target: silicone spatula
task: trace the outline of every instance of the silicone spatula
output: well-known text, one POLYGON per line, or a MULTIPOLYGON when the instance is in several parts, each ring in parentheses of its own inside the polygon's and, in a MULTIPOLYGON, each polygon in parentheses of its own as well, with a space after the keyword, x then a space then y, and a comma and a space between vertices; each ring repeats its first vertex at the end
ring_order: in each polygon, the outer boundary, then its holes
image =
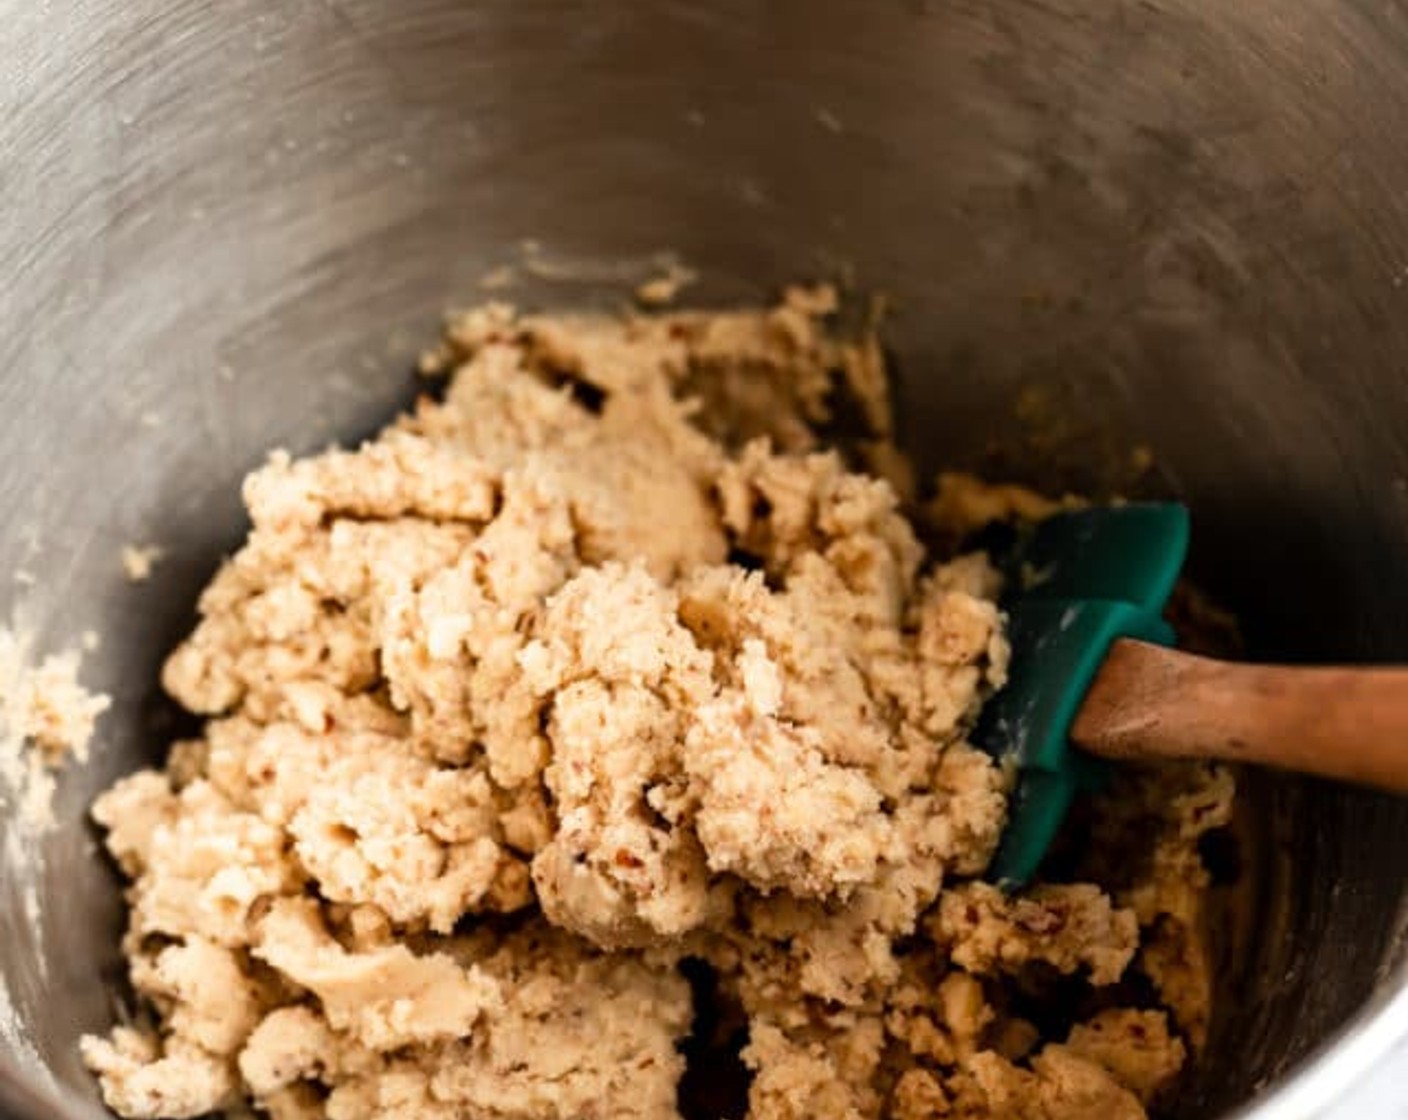
POLYGON ((1181 571, 1190 538, 1187 508, 1173 503, 1141 503, 1063 512, 1032 527, 998 561, 1008 577, 1005 602, 1012 653, 1008 682, 986 705, 974 735, 977 743, 1000 762, 1017 769, 1007 825, 988 878, 1012 888, 1033 877, 1078 792, 1098 790, 1108 776, 1108 760, 1218 759, 1271 766, 1408 793, 1408 668, 1303 668, 1222 662, 1173 650, 1173 631, 1161 615, 1181 571))

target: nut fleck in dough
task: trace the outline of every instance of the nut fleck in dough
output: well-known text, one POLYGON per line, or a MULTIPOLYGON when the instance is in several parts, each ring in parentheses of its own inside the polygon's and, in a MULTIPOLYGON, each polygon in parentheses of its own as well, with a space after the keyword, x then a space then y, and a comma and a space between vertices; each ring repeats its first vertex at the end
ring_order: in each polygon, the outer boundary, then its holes
MULTIPOLYGON (((1008 655, 995 572, 983 557, 928 554, 891 481, 910 478, 891 442, 885 371, 873 336, 846 342, 830 332, 834 293, 796 290, 776 309, 609 319, 522 316, 496 304, 457 317, 430 366, 453 370, 441 401, 427 399, 363 447, 297 460, 277 453, 245 482, 250 538, 203 592, 200 623, 164 666, 165 688, 206 723, 200 738, 175 744, 167 768, 122 779, 93 808, 130 886, 126 956, 143 1015, 82 1049, 112 1108, 128 1117, 188 1117, 251 1106, 279 1119, 677 1117, 685 1038, 703 1012, 747 1025, 738 1066, 753 1119, 1139 1116, 1172 1084, 1206 1027, 1208 996, 1198 835, 1226 820, 1231 782, 1214 767, 1133 777, 1138 815, 1101 817, 1127 862, 1010 898, 979 881, 1005 823, 1008 778, 966 740, 984 699, 1004 683, 1008 655), (1092 1014, 1050 1038, 1032 1022, 1053 976, 1095 992, 1092 1014), (846 460, 819 437, 840 401, 870 429, 848 439, 846 460), (1122 982, 1137 971, 1162 996, 1163 1008, 1121 1006, 1122 982)), ((964 506, 999 512, 1026 508, 1009 495, 964 506)))

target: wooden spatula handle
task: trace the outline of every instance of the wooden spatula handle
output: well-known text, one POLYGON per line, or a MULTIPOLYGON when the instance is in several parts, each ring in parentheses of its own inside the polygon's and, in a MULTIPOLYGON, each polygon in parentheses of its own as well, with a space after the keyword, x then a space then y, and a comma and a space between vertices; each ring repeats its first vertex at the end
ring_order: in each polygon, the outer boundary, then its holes
POLYGON ((1115 641, 1072 726, 1072 741, 1095 754, 1116 759, 1189 758, 1217 759, 1265 765, 1408 793, 1408 668, 1301 668, 1220 662, 1133 640, 1115 641))

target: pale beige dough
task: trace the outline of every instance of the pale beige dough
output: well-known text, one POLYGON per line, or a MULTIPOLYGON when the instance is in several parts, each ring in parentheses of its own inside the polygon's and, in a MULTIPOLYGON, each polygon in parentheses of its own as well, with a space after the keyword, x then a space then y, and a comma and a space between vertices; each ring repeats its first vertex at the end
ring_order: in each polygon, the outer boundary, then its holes
MULTIPOLYGON (((931 556, 904 507, 908 475, 892 445, 885 369, 872 331, 848 342, 832 334, 833 292, 797 289, 774 309, 617 318, 521 316, 497 304, 458 316, 426 367, 452 370, 442 402, 426 398, 369 444, 298 460, 277 453, 244 484, 251 534, 202 594, 199 626, 166 662, 165 688, 206 722, 201 737, 175 745, 167 768, 124 778, 93 809, 130 884, 126 954, 144 1018, 83 1045, 110 1106, 127 1117, 185 1117, 252 1106, 280 1119, 673 1117, 695 1008, 680 961, 707 963, 718 1005, 747 1021, 750 1117, 1137 1117, 1171 1085, 1205 1028, 1209 997, 1199 931, 1207 882, 1195 850, 1201 831, 1225 821, 1232 788, 1222 771, 1202 769, 1143 787, 1142 871, 1006 895, 978 882, 1004 826, 1009 778, 967 740, 984 699, 1005 682, 1008 654, 995 572, 982 556, 931 556), (1104 993, 1101 1010, 1055 1037, 1042 1037, 1016 999, 1045 969, 1104 993), (846 395, 871 428, 841 456, 818 435, 846 395), (1135 969, 1156 985, 1163 1009, 1122 1007, 1118 986, 1135 969)), ((972 516, 1046 508, 1007 495, 961 503, 972 516)))
POLYGON ((57 773, 71 761, 83 762, 88 758, 96 723, 110 704, 110 697, 90 691, 79 683, 80 655, 75 651, 53 654, 38 660, 33 655, 33 634, 0 626, 0 804, 29 835, 41 833, 54 825, 53 803, 57 773))

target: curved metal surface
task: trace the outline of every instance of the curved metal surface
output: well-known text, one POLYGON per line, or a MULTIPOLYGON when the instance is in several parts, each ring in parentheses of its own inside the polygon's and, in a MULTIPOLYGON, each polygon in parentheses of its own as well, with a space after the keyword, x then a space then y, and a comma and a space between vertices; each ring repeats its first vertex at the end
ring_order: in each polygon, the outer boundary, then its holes
MULTIPOLYGON (((537 280, 509 294, 526 302, 613 303, 659 250, 673 250, 704 274, 699 299, 755 298, 796 275, 841 273, 893 293, 905 440, 925 465, 958 462, 1081 486, 1127 483, 1129 446, 1147 443, 1158 463, 1152 488, 1184 497, 1196 513, 1194 571, 1244 617, 1256 653, 1295 659, 1408 658, 1408 145, 1408 2, 1222 0, 595 0, 332 0, 294 5, 244 0, 76 0, 64 6, 0 1, 0 443, 7 455, 0 487, 0 599, 52 648, 101 631, 90 679, 116 696, 99 753, 60 789, 61 828, 37 842, 0 821, 0 1106, 19 1116, 89 1116, 94 1098, 72 1042, 109 1021, 119 900, 81 816, 95 790, 159 750, 173 732, 152 687, 161 655, 189 624, 196 590, 241 531, 237 479, 274 444, 304 449, 371 429, 412 391, 404 371, 442 306, 477 298, 476 281, 531 239, 584 283, 537 280), (153 541, 168 553, 152 584, 127 585, 116 559, 121 543, 153 541)), ((1268 813, 1247 969, 1230 975, 1218 1040, 1184 1108, 1189 1115, 1319 1117, 1408 1035, 1402 925, 1408 812, 1402 804, 1323 786, 1272 781, 1254 798, 1268 813)))

